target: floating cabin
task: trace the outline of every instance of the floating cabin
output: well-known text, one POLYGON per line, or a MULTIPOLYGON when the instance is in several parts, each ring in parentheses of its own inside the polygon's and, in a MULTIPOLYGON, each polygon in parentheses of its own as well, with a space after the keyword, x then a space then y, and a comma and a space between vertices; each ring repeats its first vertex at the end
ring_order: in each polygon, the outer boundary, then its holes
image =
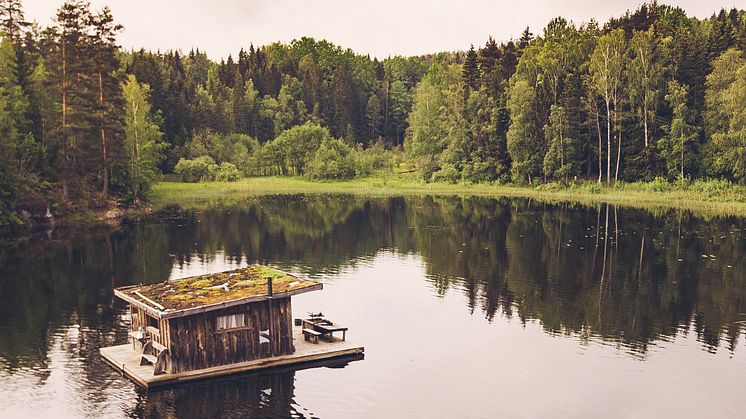
POLYGON ((100 349, 103 359, 141 386, 150 387, 259 369, 344 356, 359 356, 365 350, 344 339, 335 338, 329 333, 329 339, 319 344, 318 334, 293 324, 291 296, 322 289, 322 284, 294 276, 266 266, 254 265, 241 269, 152 284, 121 287, 114 290, 115 295, 128 303, 131 323, 128 335, 129 343, 100 349), (316 338, 309 341, 309 332, 316 338))

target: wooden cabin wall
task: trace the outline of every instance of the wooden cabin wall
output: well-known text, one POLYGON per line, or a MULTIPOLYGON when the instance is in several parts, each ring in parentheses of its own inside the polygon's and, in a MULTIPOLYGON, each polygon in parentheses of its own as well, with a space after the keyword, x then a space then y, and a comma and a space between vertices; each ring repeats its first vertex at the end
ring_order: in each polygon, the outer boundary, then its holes
POLYGON ((167 348, 169 347, 170 325, 168 320, 160 319, 158 320, 159 326, 159 334, 152 333, 153 340, 157 342, 167 348))
POLYGON ((247 361, 262 358, 293 353, 292 317, 290 297, 279 299, 273 299, 271 303, 273 314, 271 328, 269 315, 270 301, 264 301, 226 308, 188 316, 170 319, 170 350, 173 373, 175 373, 247 361), (216 330, 217 317, 241 313, 246 315, 247 324, 244 328, 221 331, 216 330), (260 344, 260 334, 261 330, 270 330, 270 342, 260 344))

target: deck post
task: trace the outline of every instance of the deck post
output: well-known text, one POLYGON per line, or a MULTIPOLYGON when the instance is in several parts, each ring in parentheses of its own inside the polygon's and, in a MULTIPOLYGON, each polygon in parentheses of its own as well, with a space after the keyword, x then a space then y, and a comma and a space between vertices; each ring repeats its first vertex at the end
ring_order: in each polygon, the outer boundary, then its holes
POLYGON ((272 278, 271 275, 268 279, 268 296, 267 303, 268 301, 269 323, 269 336, 270 356, 274 356, 275 353, 274 348, 274 339, 273 316, 273 307, 272 303, 273 295, 272 278))

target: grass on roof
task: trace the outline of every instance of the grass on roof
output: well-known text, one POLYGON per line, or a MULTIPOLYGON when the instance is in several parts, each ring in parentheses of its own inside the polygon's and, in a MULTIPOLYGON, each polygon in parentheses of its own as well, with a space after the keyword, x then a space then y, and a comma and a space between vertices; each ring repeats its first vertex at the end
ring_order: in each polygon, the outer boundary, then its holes
POLYGON ((180 310, 240 299, 268 295, 268 279, 272 277, 273 287, 273 293, 277 294, 312 286, 315 282, 301 279, 270 267, 259 265, 254 265, 241 269, 192 277, 131 288, 125 291, 130 296, 152 306, 134 292, 138 291, 143 295, 165 307, 166 310, 180 310))

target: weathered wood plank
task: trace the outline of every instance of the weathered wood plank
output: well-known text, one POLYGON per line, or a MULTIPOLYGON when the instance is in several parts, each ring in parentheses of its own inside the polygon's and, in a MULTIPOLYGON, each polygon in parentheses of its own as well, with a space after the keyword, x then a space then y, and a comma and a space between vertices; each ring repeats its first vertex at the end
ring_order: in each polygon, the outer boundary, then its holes
POLYGON ((168 334, 167 343, 173 358, 173 372, 180 372, 254 360, 273 355, 285 355, 293 352, 292 322, 289 298, 281 298, 272 302, 262 301, 199 314, 191 316, 164 320, 164 334, 168 334), (217 316, 244 314, 246 321, 245 327, 232 330, 216 331, 217 316), (270 329, 270 344, 260 344, 259 332, 270 329), (270 316, 270 305, 273 311, 270 316))
POLYGON ((339 357, 345 357, 353 355, 361 355, 364 351, 364 347, 356 346, 350 341, 336 341, 332 343, 314 344, 303 341, 302 333, 300 328, 294 328, 293 333, 296 339, 297 351, 292 354, 225 365, 200 370, 154 376, 152 365, 139 367, 139 354, 133 351, 131 345, 126 345, 104 348, 100 350, 103 359, 117 369, 121 371, 142 387, 153 387, 218 376, 262 369, 339 357))

